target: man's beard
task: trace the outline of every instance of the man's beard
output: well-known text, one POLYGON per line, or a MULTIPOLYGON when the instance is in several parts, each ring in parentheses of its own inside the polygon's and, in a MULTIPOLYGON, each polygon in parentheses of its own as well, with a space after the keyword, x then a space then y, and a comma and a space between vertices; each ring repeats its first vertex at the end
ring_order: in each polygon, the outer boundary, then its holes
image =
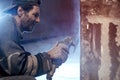
POLYGON ((26 21, 23 21, 21 25, 22 26, 22 30, 25 31, 32 31, 35 25, 35 22, 34 22, 30 20, 26 21))

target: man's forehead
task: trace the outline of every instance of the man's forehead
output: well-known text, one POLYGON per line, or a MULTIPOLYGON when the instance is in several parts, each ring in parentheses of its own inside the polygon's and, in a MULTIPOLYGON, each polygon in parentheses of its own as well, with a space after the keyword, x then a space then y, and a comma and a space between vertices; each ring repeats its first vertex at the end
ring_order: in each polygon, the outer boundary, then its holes
POLYGON ((35 13, 40 14, 40 7, 38 6, 33 6, 32 12, 33 11, 35 13))
POLYGON ((40 6, 38 6, 34 5, 33 8, 35 10, 40 11, 40 6))

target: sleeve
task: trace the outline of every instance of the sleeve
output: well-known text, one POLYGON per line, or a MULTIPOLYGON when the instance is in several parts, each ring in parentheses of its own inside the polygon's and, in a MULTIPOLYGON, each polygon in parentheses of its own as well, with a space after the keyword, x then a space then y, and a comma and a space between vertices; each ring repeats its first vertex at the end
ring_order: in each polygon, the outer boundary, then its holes
POLYGON ((22 53, 16 52, 16 53, 9 55, 7 59, 8 63, 8 69, 10 73, 10 75, 25 75, 36 76, 34 77, 42 75, 50 71, 51 69, 51 61, 48 55, 46 54, 48 53, 40 53, 36 55, 31 55, 30 53, 26 52, 22 53))
POLYGON ((38 76, 42 75, 48 72, 49 70, 50 72, 51 66, 51 60, 47 53, 38 53, 37 55, 33 55, 30 53, 25 51, 23 47, 18 44, 14 43, 16 42, 11 41, 7 41, 3 43, 2 43, 0 47, 0 65, 4 71, 5 72, 9 75, 11 76, 11 75, 15 76, 13 75, 23 75, 38 76))
POLYGON ((51 70, 52 65, 51 60, 47 53, 43 53, 43 54, 40 53, 36 55, 38 63, 38 68, 36 76, 37 76, 47 73, 51 70), (41 65, 42 65, 42 66, 41 67, 41 65))

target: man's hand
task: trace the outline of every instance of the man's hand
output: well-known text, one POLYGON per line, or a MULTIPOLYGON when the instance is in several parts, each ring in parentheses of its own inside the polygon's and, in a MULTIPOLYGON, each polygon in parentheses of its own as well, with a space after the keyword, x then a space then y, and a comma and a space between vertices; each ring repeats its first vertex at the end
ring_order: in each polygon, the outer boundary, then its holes
POLYGON ((52 68, 52 69, 49 73, 48 72, 46 77, 47 79, 48 80, 52 80, 52 77, 57 67, 58 67, 67 60, 69 52, 69 48, 72 46, 74 46, 75 48, 75 46, 71 38, 72 37, 67 37, 62 41, 58 42, 56 46, 49 51, 48 50, 48 54, 52 60, 52 65, 53 63, 52 68))
POLYGON ((48 50, 48 54, 52 60, 53 60, 55 65, 59 66, 66 61, 68 57, 69 51, 68 46, 66 44, 62 43, 59 43, 49 51, 48 50), (59 63, 60 65, 58 65, 59 63))
POLYGON ((67 37, 63 40, 58 42, 56 46, 54 47, 49 51, 48 50, 48 54, 50 57, 54 62, 54 65, 55 63, 58 67, 59 66, 67 60, 69 52, 69 48, 72 46, 76 47, 75 46, 75 43, 74 45, 73 41, 71 37, 67 37))

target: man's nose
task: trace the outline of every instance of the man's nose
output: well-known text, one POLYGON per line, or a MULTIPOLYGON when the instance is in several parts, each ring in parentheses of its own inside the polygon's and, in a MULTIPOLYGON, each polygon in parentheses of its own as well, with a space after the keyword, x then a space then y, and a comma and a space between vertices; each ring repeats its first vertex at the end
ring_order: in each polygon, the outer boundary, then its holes
POLYGON ((36 22, 39 23, 40 22, 40 18, 38 18, 40 17, 36 18, 36 22))

